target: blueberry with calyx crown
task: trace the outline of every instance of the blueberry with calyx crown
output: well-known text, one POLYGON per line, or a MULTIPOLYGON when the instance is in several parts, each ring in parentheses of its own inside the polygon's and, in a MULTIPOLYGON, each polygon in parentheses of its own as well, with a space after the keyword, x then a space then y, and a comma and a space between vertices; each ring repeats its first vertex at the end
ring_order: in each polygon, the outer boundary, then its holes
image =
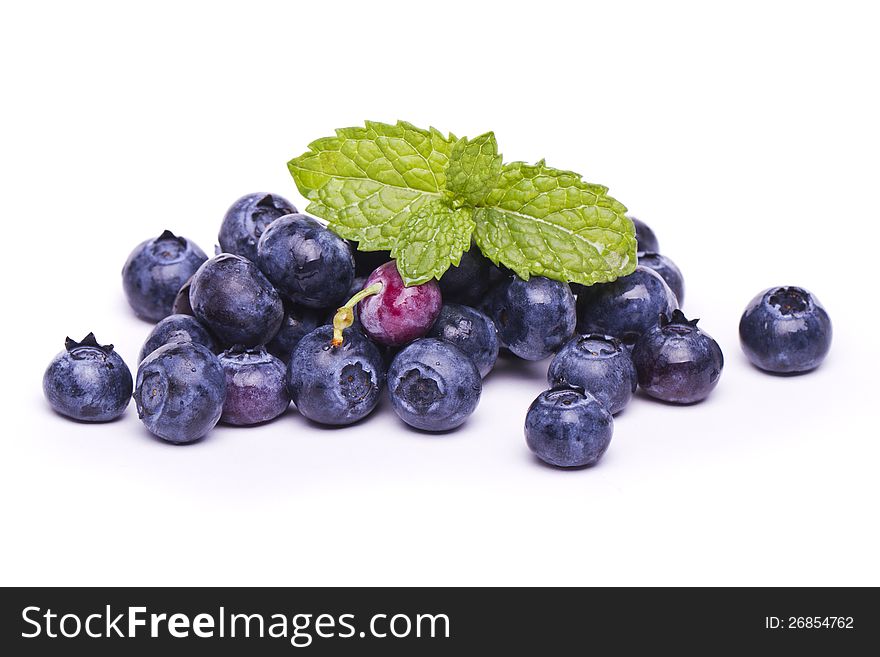
POLYGON ((123 286, 128 302, 137 315, 143 319, 156 322, 172 313, 175 298, 183 285, 207 259, 206 254, 196 245, 185 238, 176 236, 169 230, 165 230, 159 237, 140 243, 129 256, 122 270, 123 286))
POLYGON ((639 384, 648 395, 669 402, 684 404, 694 403, 705 399, 717 384, 724 365, 723 355, 717 342, 697 326, 699 319, 688 320, 680 310, 675 310, 671 316, 661 315, 659 324, 644 334, 635 345, 632 356, 638 375, 639 384))
POLYGON ((44 394, 54 410, 63 415, 85 422, 107 422, 120 416, 128 406, 131 397, 133 384, 131 372, 120 356, 115 352, 112 344, 100 345, 92 332, 78 342, 68 337, 65 341, 65 350, 56 355, 44 373, 43 382, 44 394))

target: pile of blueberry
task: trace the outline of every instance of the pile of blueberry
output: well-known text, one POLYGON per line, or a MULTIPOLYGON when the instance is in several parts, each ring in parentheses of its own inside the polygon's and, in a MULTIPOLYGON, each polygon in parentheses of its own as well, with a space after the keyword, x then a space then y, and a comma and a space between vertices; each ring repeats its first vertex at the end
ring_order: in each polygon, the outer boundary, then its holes
MULTIPOLYGON (((438 280, 406 288, 388 252, 361 252, 278 195, 262 193, 241 197, 228 211, 221 225, 217 255, 211 259, 193 242, 167 231, 136 246, 122 269, 124 293, 137 316, 156 324, 142 347, 136 379, 111 345, 101 345, 91 333, 79 343, 70 339, 45 372, 42 387, 54 410, 79 421, 104 422, 121 416, 133 395, 141 421, 152 434, 172 443, 187 443, 203 438, 218 422, 253 426, 279 417, 292 401, 303 416, 320 425, 348 425, 363 419, 375 409, 385 386, 395 413, 410 427, 440 433, 460 426, 479 405, 483 380, 502 353, 534 362, 553 356, 548 372, 549 388, 532 403, 524 421, 527 446, 544 461, 563 468, 595 464, 607 448, 613 432, 613 416, 624 409, 639 385, 648 396, 680 405, 703 401, 717 384, 724 364, 719 345, 678 309, 684 296, 684 279, 675 264, 660 253, 655 235, 644 223, 634 219, 640 251, 635 272, 612 283, 583 287, 536 276, 526 281, 491 263, 474 246, 438 280)), ((793 286, 762 291, 748 306, 739 326, 743 349, 754 365, 773 373, 800 373, 817 367, 830 347, 831 325, 825 310, 809 292, 793 286)))

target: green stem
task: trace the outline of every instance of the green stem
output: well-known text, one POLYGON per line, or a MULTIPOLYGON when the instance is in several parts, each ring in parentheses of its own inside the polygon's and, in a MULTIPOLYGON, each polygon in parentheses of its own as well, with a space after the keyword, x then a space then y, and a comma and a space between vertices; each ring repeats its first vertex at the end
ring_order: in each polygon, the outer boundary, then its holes
POLYGON ((337 347, 341 345, 343 341, 343 331, 351 326, 354 320, 354 314, 353 309, 356 304, 368 296, 374 295, 378 293, 383 289, 383 285, 380 281, 365 288, 356 294, 345 304, 337 310, 333 320, 333 337, 331 342, 332 346, 337 347))

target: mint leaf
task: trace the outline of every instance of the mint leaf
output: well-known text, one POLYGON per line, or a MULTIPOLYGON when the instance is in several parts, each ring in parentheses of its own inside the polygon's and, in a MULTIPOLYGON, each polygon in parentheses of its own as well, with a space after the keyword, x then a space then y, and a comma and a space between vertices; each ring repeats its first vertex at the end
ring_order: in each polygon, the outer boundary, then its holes
POLYGON ((587 285, 609 281, 632 272, 636 265, 636 244, 633 223, 623 215, 627 208, 607 195, 607 187, 585 183, 577 173, 547 167, 543 160, 534 165, 517 162, 504 165, 496 186, 474 211, 475 230, 474 237, 482 252, 494 262, 506 266, 525 279, 535 275, 587 285))
POLYGON ((490 132, 470 140, 444 136, 435 129, 423 130, 403 121, 393 125, 366 121, 365 126, 336 130, 336 136, 313 141, 307 152, 287 164, 300 192, 310 201, 306 211, 329 221, 329 228, 342 237, 358 241, 360 250, 390 250, 408 286, 439 277, 452 265, 458 265, 463 251, 470 247, 471 234, 483 253, 497 264, 505 265, 525 279, 534 274, 589 285, 614 279, 632 272, 636 265, 636 244, 632 222, 624 216, 625 207, 607 194, 608 188, 583 181, 578 174, 549 167, 542 161, 533 166, 520 162, 503 165, 494 134, 490 132))
POLYGON ((435 129, 423 130, 401 120, 395 125, 367 121, 364 128, 355 127, 336 130, 336 136, 316 140, 309 145, 309 151, 289 162, 288 167, 300 192, 310 201, 307 212, 327 220, 330 229, 342 237, 358 241, 360 250, 393 249, 404 224, 427 202, 445 198, 446 170, 456 138, 452 135, 445 137, 435 129))
POLYGON ((489 132, 470 140, 462 138, 454 145, 446 174, 448 190, 471 205, 479 205, 496 186, 502 169, 502 157, 498 152, 498 147, 494 133, 489 132))
POLYGON ((397 261, 397 268, 407 286, 421 284, 433 278, 439 279, 450 265, 458 266, 463 252, 470 248, 471 238, 474 228, 471 207, 454 208, 445 202, 437 200, 429 200, 411 213, 401 230, 391 255, 397 261))

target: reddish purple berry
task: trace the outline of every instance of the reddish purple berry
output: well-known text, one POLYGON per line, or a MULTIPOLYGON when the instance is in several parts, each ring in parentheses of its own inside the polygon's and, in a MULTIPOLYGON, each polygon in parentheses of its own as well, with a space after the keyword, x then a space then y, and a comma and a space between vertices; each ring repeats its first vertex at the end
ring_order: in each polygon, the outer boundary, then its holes
POLYGON ((377 268, 367 279, 365 287, 382 282, 382 290, 376 294, 365 298, 360 302, 359 318, 366 335, 374 341, 383 345, 396 346, 404 345, 425 335, 430 329, 439 315, 442 305, 442 300, 439 286, 434 279, 423 284, 406 287, 397 269, 395 261, 391 261, 377 268))

